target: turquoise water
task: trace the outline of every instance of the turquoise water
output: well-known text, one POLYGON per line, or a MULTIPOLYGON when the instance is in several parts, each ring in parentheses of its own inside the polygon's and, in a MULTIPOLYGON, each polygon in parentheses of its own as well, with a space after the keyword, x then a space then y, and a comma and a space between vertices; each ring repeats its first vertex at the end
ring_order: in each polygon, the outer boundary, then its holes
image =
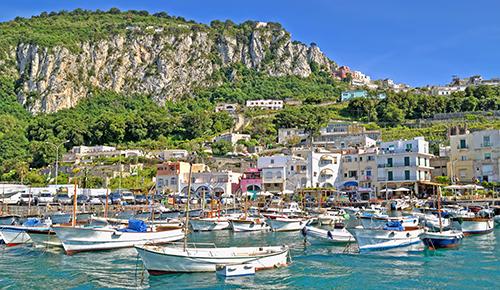
POLYGON ((65 256, 61 251, 40 249, 27 246, 8 248, 0 245, 0 289, 63 289, 67 288, 86 289, 104 288, 205 289, 236 289, 243 288, 262 289, 270 287, 274 289, 402 289, 500 289, 500 230, 498 226, 493 233, 480 236, 466 237, 459 249, 431 251, 408 251, 393 250, 389 252, 376 252, 367 254, 343 253, 344 247, 325 244, 321 245, 304 245, 303 239, 300 233, 235 233, 228 231, 192 234, 191 241, 202 242, 216 241, 219 246, 230 245, 276 245, 287 244, 292 247, 292 262, 290 266, 278 269, 258 272, 255 276, 227 279, 223 279, 212 273, 171 275, 150 277, 142 271, 142 265, 136 254, 134 249, 129 249, 92 253, 83 253, 72 256, 65 256))

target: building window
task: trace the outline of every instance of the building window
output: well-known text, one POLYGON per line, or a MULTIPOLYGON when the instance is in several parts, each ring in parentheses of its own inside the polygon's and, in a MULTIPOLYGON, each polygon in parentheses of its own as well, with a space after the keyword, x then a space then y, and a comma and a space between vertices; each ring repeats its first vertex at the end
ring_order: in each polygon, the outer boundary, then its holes
POLYGON ((349 171, 349 178, 356 178, 357 176, 357 171, 349 171))
POLYGON ((467 148, 466 144, 466 140, 465 139, 461 139, 460 142, 459 149, 463 149, 467 148))
POLYGON ((460 169, 459 171, 459 175, 461 179, 467 178, 466 177, 466 169, 460 169))
POLYGON ((404 166, 410 166, 410 157, 406 156, 405 158, 404 156, 404 166))
POLYGON ((387 178, 390 182, 391 181, 393 180, 393 172, 392 171, 388 171, 387 178))
POLYGON ((290 166, 290 170, 293 171, 294 171, 294 166, 292 166, 294 165, 290 166))
POLYGON ((172 185, 176 183, 176 179, 177 178, 173 177, 172 176, 170 184, 172 185))
POLYGON ((388 158, 387 161, 387 165, 388 167, 392 167, 393 165, 393 158, 388 158))
POLYGON ((412 148, 412 144, 410 143, 408 144, 406 144, 406 150, 407 152, 411 152, 412 148))
POLYGON ((462 155, 464 156, 461 156, 461 161, 466 161, 467 160, 467 156, 466 155, 462 155))
POLYGON ((405 174, 404 172, 405 176, 405 180, 410 180, 410 171, 409 170, 405 170, 405 174))
POLYGON ((366 170, 366 176, 372 176, 372 174, 371 170, 366 170))
POLYGON ((359 160, 360 162, 364 160, 363 159, 362 157, 359 157, 359 160))
POLYGON ((337 164, 338 160, 337 162, 337 157, 334 157, 333 160, 334 164, 337 164))
POLYGON ((484 155, 484 159, 487 160, 491 160, 491 153, 485 153, 484 155))
POLYGON ((270 162, 270 164, 274 164, 274 159, 271 159, 270 162))
POLYGON ((374 161, 375 160, 375 156, 368 156, 368 161, 374 161))
POLYGON ((491 136, 483 136, 483 147, 487 147, 491 146, 490 137, 491 136))

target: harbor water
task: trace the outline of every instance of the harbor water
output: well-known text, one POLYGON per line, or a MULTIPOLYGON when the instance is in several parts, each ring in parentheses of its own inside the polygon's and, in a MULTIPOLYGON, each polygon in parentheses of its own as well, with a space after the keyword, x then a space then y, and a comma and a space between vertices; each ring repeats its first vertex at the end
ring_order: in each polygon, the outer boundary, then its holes
POLYGON ((344 246, 334 246, 327 244, 305 244, 300 232, 276 233, 269 232, 257 233, 236 233, 225 231, 191 234, 190 242, 211 242, 216 241, 218 246, 251 246, 288 244, 292 249, 292 263, 287 267, 257 272, 255 276, 223 279, 212 273, 186 274, 178 274, 159 276, 149 276, 143 269, 141 261, 133 249, 77 254, 73 256, 67 256, 60 250, 50 250, 28 246, 10 247, 0 246, 0 289, 85 289, 108 288, 197 289, 377 289, 500 289, 500 229, 497 225, 494 232, 486 235, 466 237, 460 248, 432 251, 427 250, 423 251, 414 248, 410 251, 394 250, 358 254, 344 246))

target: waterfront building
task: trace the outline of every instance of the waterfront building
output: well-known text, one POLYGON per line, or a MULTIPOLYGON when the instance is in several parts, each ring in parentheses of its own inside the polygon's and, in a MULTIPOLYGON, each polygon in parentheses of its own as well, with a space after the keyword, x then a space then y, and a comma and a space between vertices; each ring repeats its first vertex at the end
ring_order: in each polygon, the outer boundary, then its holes
POLYGON ((470 132, 464 128, 455 128, 450 131, 450 152, 448 166, 447 164, 448 174, 452 180, 459 183, 469 183, 486 181, 489 182, 500 182, 499 167, 500 169, 500 130, 487 130, 470 132))
POLYGON ((403 187, 413 191, 413 193, 419 194, 419 186, 425 187, 425 185, 429 185, 431 181, 431 172, 433 169, 430 165, 430 159, 435 156, 429 153, 429 143, 422 137, 417 137, 412 140, 400 140, 380 143, 380 148, 377 157, 377 181, 376 185, 377 191, 380 195, 381 190, 391 190, 403 187))
POLYGON ((257 166, 261 171, 262 182, 262 186, 264 191, 275 192, 282 192, 286 189, 286 184, 287 176, 286 176, 288 164, 289 164, 292 158, 291 156, 279 155, 269 156, 259 157, 257 162, 257 166))
MULTIPOLYGON (((179 192, 183 189, 183 185, 187 184, 189 173, 189 163, 185 162, 178 161, 174 162, 164 162, 157 165, 156 188, 158 192, 179 192)), ((209 171, 209 167, 204 164, 192 164, 192 173, 200 173, 204 172, 209 171)))
POLYGON ((258 108, 272 110, 281 110, 283 107, 283 101, 281 100, 276 100, 268 99, 266 100, 263 99, 259 100, 250 100, 246 101, 246 107, 253 108, 258 108))
POLYGON ((261 171, 257 168, 248 168, 243 174, 240 180, 239 185, 240 190, 242 193, 251 192, 258 192, 262 191, 262 184, 261 171))
POLYGON ((375 187, 377 178, 377 159, 379 151, 378 147, 372 146, 374 147, 362 148, 353 148, 342 150, 342 155, 340 171, 341 181, 338 187, 347 188, 363 188, 367 191, 373 191, 375 187))

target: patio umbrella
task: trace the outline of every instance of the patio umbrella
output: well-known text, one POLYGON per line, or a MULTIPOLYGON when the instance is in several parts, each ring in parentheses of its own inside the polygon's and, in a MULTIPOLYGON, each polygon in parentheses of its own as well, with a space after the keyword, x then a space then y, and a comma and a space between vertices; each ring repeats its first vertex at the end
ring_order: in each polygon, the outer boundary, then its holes
POLYGON ((464 189, 464 187, 459 185, 452 185, 444 187, 446 189, 464 189))
POLYGON ((477 190, 484 189, 484 187, 479 185, 473 184, 469 184, 464 186, 463 187, 463 188, 468 189, 477 190))
POLYGON ((388 188, 387 189, 383 189, 379 191, 381 192, 391 192, 395 190, 388 188))
POLYGON ((407 188, 403 187, 401 187, 396 189, 393 191, 400 192, 410 192, 411 190, 407 188))

